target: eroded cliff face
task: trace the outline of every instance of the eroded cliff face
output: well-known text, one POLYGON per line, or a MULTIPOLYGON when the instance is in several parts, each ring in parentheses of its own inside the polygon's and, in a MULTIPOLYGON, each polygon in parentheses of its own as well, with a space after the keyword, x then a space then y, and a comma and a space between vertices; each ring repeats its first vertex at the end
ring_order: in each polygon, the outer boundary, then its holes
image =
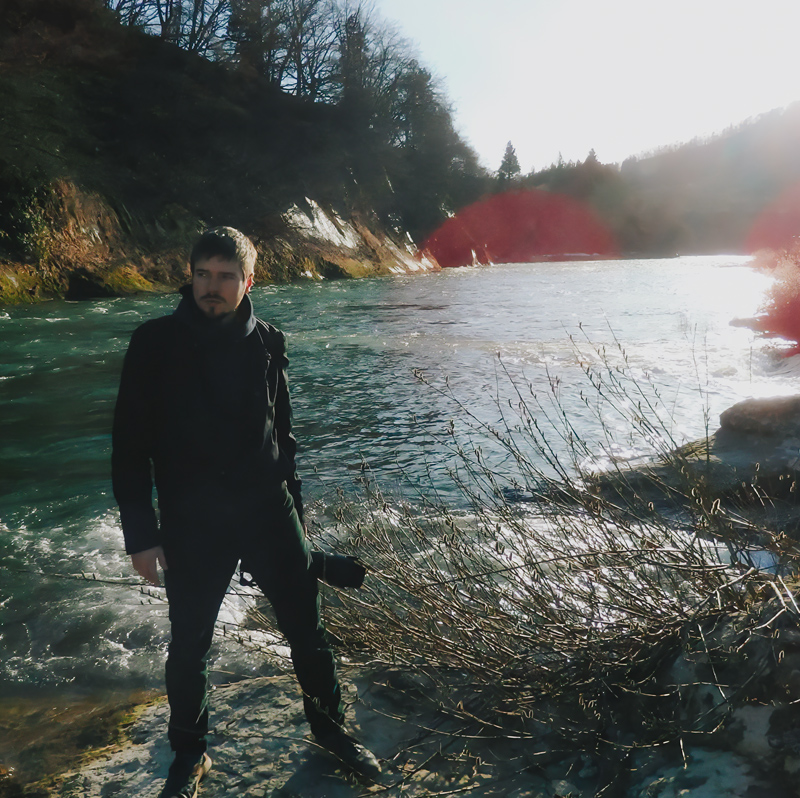
POLYGON ((388 232, 371 209, 374 204, 354 176, 338 109, 284 94, 264 81, 181 50, 135 28, 121 26, 93 0, 12 0, 0 10, 0 303, 29 302, 60 295, 80 299, 171 287, 185 280, 188 251, 198 234, 207 226, 232 225, 252 238, 260 254, 256 279, 274 281, 361 276, 434 267, 432 262, 416 257, 402 232, 388 232))
POLYGON ((312 200, 305 198, 301 207, 294 205, 276 221, 278 230, 266 239, 254 238, 261 257, 256 268, 256 279, 267 281, 305 278, 314 279, 335 279, 439 270, 439 264, 427 254, 420 253, 409 238, 399 240, 371 227, 364 219, 355 216, 347 220, 331 210, 325 210, 312 200))
POLYGON ((157 276, 118 214, 102 196, 83 191, 70 181, 59 180, 31 201, 26 214, 27 229, 21 238, 25 248, 20 257, 0 259, 0 302, 27 302, 57 296, 80 298, 107 296, 152 288, 167 275, 168 269, 157 276))
MULTIPOLYGON (((25 258, 0 258, 0 303, 33 302, 57 296, 80 299, 121 295, 144 291, 165 290, 187 281, 187 265, 190 246, 207 224, 178 205, 167 205, 158 218, 146 220, 135 217, 121 204, 116 207, 101 195, 80 189, 74 182, 61 179, 33 201, 28 209, 25 258)), ((282 282, 301 279, 334 279, 438 269, 437 263, 417 253, 411 241, 398 243, 386 235, 373 230, 361 219, 344 220, 333 211, 326 211, 309 199, 301 207, 293 206, 284 214, 265 220, 259 231, 248 230, 260 254, 255 275, 260 282, 282 282)))

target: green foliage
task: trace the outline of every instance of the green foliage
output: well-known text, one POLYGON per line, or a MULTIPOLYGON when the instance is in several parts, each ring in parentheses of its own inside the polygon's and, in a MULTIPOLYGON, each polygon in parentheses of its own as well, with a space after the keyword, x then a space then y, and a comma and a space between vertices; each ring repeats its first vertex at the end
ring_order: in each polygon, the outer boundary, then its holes
POLYGON ((36 301, 42 283, 31 271, 22 271, 10 272, 0 268, 0 304, 22 304, 36 301))
POLYGON ((37 174, 25 174, 15 165, 8 165, 0 162, 0 251, 10 258, 17 258, 30 263, 37 263, 46 259, 48 252, 49 225, 46 212, 46 205, 52 191, 37 174))
POLYGON ((498 181, 502 184, 506 184, 520 176, 521 168, 514 148, 510 140, 506 147, 502 161, 497 173, 498 181))
POLYGON ((130 267, 126 266, 119 266, 110 269, 103 274, 103 282, 109 289, 112 295, 118 295, 138 293, 144 291, 153 290, 153 285, 130 267))

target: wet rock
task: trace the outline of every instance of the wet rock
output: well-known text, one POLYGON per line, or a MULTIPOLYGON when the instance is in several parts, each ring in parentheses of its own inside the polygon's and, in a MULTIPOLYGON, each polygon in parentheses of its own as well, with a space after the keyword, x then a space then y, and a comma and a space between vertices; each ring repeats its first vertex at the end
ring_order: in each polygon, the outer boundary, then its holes
POLYGON ((733 746, 735 752, 755 760, 772 756, 774 751, 769 742, 768 736, 774 707, 766 706, 744 706, 736 709, 731 713, 730 728, 733 735, 738 734, 739 738, 737 743, 733 746))
POLYGON ((552 783, 551 786, 554 798, 581 798, 585 794, 580 790, 573 784, 566 780, 557 780, 552 783))
POLYGON ((751 796, 753 789, 764 784, 758 775, 754 774, 750 765, 746 760, 730 752, 708 751, 693 747, 689 752, 686 765, 680 765, 664 768, 637 788, 629 793, 633 798, 683 798, 690 795, 696 798, 718 798, 722 796, 751 796))
POLYGON ((518 787, 507 793, 506 798, 550 798, 550 794, 549 786, 542 782, 535 785, 527 785, 518 787))
POLYGON ((580 755, 580 763, 582 766, 578 774, 579 778, 584 779, 593 779, 599 774, 599 768, 590 755, 584 753, 580 755))
POLYGON ((800 438, 800 395, 747 399, 734 405, 720 414, 720 430, 727 434, 751 434, 761 436, 771 436, 785 438, 796 437, 800 438))
MULTIPOLYGON (((670 708, 664 715, 664 740, 675 743, 643 748, 642 723, 645 716, 633 710, 638 697, 623 700, 613 728, 591 729, 564 703, 550 702, 552 725, 563 730, 566 717, 574 734, 557 734, 540 724, 517 736, 464 734, 457 721, 437 711, 435 700, 418 701, 417 689, 427 684, 410 675, 354 672, 345 682, 353 730, 382 759, 387 780, 380 793, 388 798, 413 798, 458 792, 517 798, 588 798, 610 787, 617 798, 669 798, 735 796, 783 798, 800 773, 800 714, 790 702, 787 686, 799 671, 797 641, 789 632, 797 623, 776 598, 758 605, 750 617, 750 628, 764 626, 763 634, 747 633, 748 624, 739 613, 712 621, 680 642, 684 650, 661 671, 646 691, 670 698, 670 708), (594 732, 604 741, 599 748, 591 749, 594 732), (409 698, 404 708, 397 695, 409 698), (676 735, 684 728, 681 746, 676 735)), ((296 796, 307 798, 354 798, 367 794, 313 743, 302 716, 302 700, 293 678, 289 675, 244 681, 214 690, 212 701, 214 769, 203 787, 202 798, 296 796)), ((139 715, 126 742, 63 779, 51 798, 103 798, 115 795, 156 796, 172 758, 165 738, 167 703, 160 699, 139 715)), ((453 677, 459 693, 468 689, 459 673, 453 677)))
POLYGON ((97 273, 87 267, 81 267, 70 272, 67 279, 67 289, 65 293, 65 298, 72 301, 85 299, 106 298, 115 296, 115 291, 104 282, 97 273))
MULTIPOLYGON (((748 399, 721 413, 719 429, 705 438, 687 444, 653 461, 592 476, 593 490, 600 495, 640 509, 651 503, 661 510, 680 507, 709 508, 716 499, 733 500, 737 507, 756 506, 762 521, 767 520, 763 502, 764 495, 796 504, 800 491, 797 483, 800 476, 800 396, 748 399)), ((785 514, 774 522, 787 531, 800 531, 800 519, 785 514)))
POLYGON ((771 748, 778 751, 787 756, 800 756, 800 711, 792 704, 774 708, 770 715, 766 737, 771 748))

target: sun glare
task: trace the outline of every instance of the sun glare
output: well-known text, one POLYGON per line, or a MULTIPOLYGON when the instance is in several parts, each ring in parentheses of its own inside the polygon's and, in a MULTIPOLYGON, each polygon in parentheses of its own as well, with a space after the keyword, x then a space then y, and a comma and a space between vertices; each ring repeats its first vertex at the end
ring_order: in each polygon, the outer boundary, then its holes
POLYGON ((763 0, 757 3, 734 0, 677 1, 667 4, 642 3, 638 0, 561 0, 557 3, 532 3, 527 0, 495 0, 490 9, 475 0, 431 2, 424 0, 379 0, 377 7, 419 45, 421 57, 443 81, 455 107, 458 126, 489 168, 497 168, 507 140, 513 141, 524 172, 549 166, 561 153, 565 160, 582 160, 592 148, 604 163, 619 162, 631 155, 718 132, 749 117, 800 100, 796 79, 796 37, 800 24, 800 5, 782 0, 763 0))
POLYGON ((718 313, 726 319, 751 317, 756 314, 764 301, 766 292, 772 281, 771 276, 750 268, 737 268, 737 266, 747 267, 751 259, 746 256, 720 256, 719 260, 730 268, 721 280, 719 272, 705 269, 698 269, 695 276, 685 288, 700 301, 707 310, 718 313))

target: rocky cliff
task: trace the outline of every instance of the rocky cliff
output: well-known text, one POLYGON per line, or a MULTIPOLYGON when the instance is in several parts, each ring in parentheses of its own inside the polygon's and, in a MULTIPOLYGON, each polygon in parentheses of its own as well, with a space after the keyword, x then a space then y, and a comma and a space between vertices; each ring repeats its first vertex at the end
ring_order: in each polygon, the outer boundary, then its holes
POLYGON ((240 228, 253 239, 259 252, 257 279, 275 281, 356 276, 436 267, 419 256, 403 231, 381 225, 353 177, 338 109, 283 94, 274 87, 130 28, 121 27, 111 13, 99 13, 97 3, 61 0, 11 1, 0 8, 0 302, 24 302, 54 296, 81 298, 155 289, 184 281, 188 247, 203 227, 225 224, 240 228))

